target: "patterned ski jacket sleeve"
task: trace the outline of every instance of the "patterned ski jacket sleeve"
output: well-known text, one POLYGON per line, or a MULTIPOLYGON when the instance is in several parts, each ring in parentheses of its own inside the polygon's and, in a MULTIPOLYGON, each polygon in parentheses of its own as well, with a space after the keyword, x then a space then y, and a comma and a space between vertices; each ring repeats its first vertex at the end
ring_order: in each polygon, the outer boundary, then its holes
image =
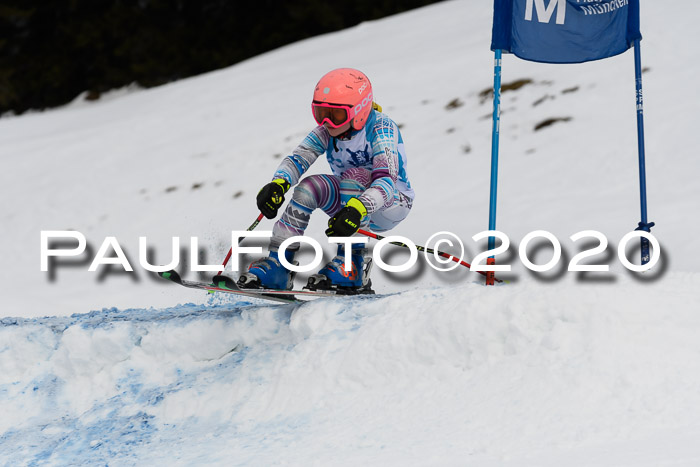
POLYGON ((394 122, 383 114, 377 112, 373 125, 368 127, 367 138, 371 145, 372 156, 371 183, 369 187, 359 198, 367 209, 368 214, 391 206, 398 195, 397 183, 399 179, 399 136, 394 122))
POLYGON ((273 178, 282 178, 288 181, 291 186, 295 186, 299 181, 301 177, 317 159, 320 155, 325 153, 329 144, 330 135, 323 127, 318 126, 308 134, 306 138, 295 149, 292 154, 286 157, 281 163, 274 175, 273 178))

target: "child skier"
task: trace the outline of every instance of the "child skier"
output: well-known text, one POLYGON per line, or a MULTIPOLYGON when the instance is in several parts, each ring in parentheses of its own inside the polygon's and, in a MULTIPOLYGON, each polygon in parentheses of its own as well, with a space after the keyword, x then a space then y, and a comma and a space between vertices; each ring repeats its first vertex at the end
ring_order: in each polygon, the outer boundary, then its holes
MULTIPOLYGON (((271 182, 265 185, 257 195, 257 206, 268 219, 275 218, 289 188, 296 185, 290 202, 279 220, 275 223, 267 257, 252 263, 238 281, 240 288, 255 288, 292 289, 293 275, 279 263, 279 247, 283 241, 293 236, 303 235, 313 211, 319 208, 330 216, 326 233, 330 237, 352 237, 362 227, 378 232, 389 230, 406 218, 412 206, 414 194, 406 174, 407 159, 398 125, 381 111, 381 107, 373 102, 373 91, 369 80, 360 70, 341 68, 329 72, 321 78, 315 88, 311 107, 317 126, 279 166, 271 182), (312 175, 299 180, 320 155, 325 153, 333 175, 312 175)), ((340 243, 337 255, 315 275, 310 277, 308 286, 313 289, 336 289, 345 293, 371 293, 367 267, 371 260, 365 258, 367 250, 363 243, 353 243, 351 252, 352 270, 346 273, 344 247, 340 243)), ((285 250, 286 260, 291 264, 299 247, 296 243, 285 250)))

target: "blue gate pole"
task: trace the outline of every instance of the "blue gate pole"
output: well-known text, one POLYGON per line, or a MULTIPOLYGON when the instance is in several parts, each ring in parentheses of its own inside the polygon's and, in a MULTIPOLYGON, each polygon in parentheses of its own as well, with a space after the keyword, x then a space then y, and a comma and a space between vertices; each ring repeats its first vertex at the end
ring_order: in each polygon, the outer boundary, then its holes
MULTIPOLYGON (((496 225, 497 188, 498 170, 498 157, 500 126, 500 102, 501 80, 501 71, 502 49, 495 49, 494 66, 493 110, 492 142, 491 161, 490 199, 489 216, 489 230, 496 230, 496 225)), ((494 271, 488 271, 486 278, 486 285, 494 285, 494 271)), ((488 238, 488 249, 491 250, 495 248, 495 237, 492 236, 488 238)), ((492 256, 487 259, 487 264, 491 265, 496 263, 493 256, 492 256)))
MULTIPOLYGON (((641 55, 640 48, 640 41, 638 38, 634 43, 635 76, 636 80, 636 96, 637 130, 639 166, 640 194, 641 220, 635 230, 642 230, 649 233, 652 226, 654 226, 654 222, 649 223, 647 217, 646 180, 645 158, 644 135, 643 110, 642 77, 641 55)), ((650 246, 649 241, 645 238, 641 238, 641 265, 647 264, 650 260, 650 246)))

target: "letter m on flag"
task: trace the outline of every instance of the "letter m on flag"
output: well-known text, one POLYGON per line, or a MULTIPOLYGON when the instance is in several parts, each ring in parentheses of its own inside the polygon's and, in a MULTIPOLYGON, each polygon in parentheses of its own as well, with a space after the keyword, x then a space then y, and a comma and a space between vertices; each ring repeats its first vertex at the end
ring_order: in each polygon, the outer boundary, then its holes
POLYGON ((544 23, 548 23, 555 9, 557 9, 556 24, 565 24, 566 6, 566 0, 550 0, 549 4, 545 8, 544 0, 527 0, 525 12, 525 21, 532 21, 533 11, 533 5, 536 10, 538 21, 544 23))

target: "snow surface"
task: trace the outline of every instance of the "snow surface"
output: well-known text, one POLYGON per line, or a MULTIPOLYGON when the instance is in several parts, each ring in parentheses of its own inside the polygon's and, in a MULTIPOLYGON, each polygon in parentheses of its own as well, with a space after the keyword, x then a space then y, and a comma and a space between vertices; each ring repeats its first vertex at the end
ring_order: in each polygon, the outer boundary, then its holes
MULTIPOLYGON (((229 247, 231 230, 244 230, 257 217, 253 195, 313 125, 308 103, 315 80, 332 67, 354 66, 371 76, 377 101, 401 125, 409 156, 409 175, 418 195, 412 214, 395 232, 422 244, 436 231, 453 231, 464 240, 468 261, 484 248, 470 238, 487 227, 492 103, 480 95, 492 86, 491 3, 449 1, 290 45, 223 70, 153 89, 126 88, 95 102, 76 101, 60 109, 0 118, 2 257, 0 325, 0 465, 338 465, 613 466, 700 465, 700 273, 693 238, 700 201, 697 116, 698 97, 694 18, 699 7, 689 1, 642 4, 644 82, 649 216, 662 247, 662 262, 647 274, 631 274, 617 260, 617 242, 640 221, 632 52, 599 62, 562 66, 535 64, 505 56, 502 81, 531 80, 524 87, 503 93, 498 228, 508 234, 514 248, 498 262, 513 265, 507 286, 486 288, 478 275, 462 269, 440 274, 421 261, 415 271, 394 276, 374 269, 375 297, 323 299, 296 306, 209 295, 165 283, 139 266, 138 237, 147 236, 153 263, 169 262, 172 236, 181 237, 185 254, 192 236, 199 238, 203 261, 219 264, 229 247), (84 233, 93 256, 108 235, 116 237, 136 272, 126 273, 113 266, 87 272, 92 255, 61 261, 50 273, 40 271, 40 231, 71 229, 84 233), (529 273, 518 258, 517 245, 528 232, 541 229, 553 232, 563 245, 562 267, 548 273, 529 273), (566 273, 567 262, 583 248, 568 236, 590 228, 606 234, 610 248, 588 262, 610 264, 610 273, 566 273), (571 118, 536 132, 534 126, 549 118, 571 118)), ((323 240, 324 218, 313 218, 308 234, 323 240)), ((530 247, 535 263, 548 262, 550 250, 530 247)), ((329 171, 320 160, 311 173, 329 171)), ((397 263, 408 257, 401 251, 391 259, 397 263)), ((265 220, 258 229, 271 230, 272 222, 265 220)))

